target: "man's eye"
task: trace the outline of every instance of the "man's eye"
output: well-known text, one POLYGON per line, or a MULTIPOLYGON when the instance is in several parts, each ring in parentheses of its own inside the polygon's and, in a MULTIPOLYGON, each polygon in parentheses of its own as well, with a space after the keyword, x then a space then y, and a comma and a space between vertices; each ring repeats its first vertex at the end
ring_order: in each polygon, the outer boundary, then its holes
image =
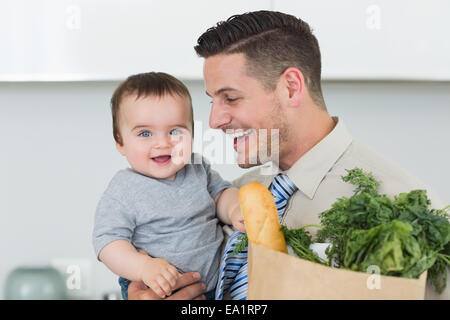
POLYGON ((227 98, 225 99, 227 103, 233 103, 237 101, 239 99, 237 98, 227 98))
POLYGON ((148 131, 144 131, 140 133, 139 136, 143 137, 147 137, 151 136, 151 133, 148 131))
POLYGON ((173 129, 172 131, 171 129, 171 134, 182 134, 182 131, 178 129, 173 129))

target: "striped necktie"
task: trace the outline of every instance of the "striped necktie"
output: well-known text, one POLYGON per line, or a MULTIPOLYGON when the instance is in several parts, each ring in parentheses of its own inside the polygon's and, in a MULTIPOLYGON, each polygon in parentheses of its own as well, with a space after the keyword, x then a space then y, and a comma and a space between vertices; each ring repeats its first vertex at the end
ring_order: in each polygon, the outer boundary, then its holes
MULTIPOLYGON (((230 289, 230 296, 232 300, 246 300, 248 288, 247 277, 247 247, 238 254, 233 255, 234 248, 239 241, 238 237, 244 234, 238 231, 235 231, 228 240, 223 254, 219 271, 219 281, 216 290, 216 300, 222 300, 225 293, 230 289)), ((280 220, 281 221, 287 205, 288 200, 298 189, 293 182, 289 179, 287 175, 280 173, 274 179, 269 189, 274 199, 280 220)))

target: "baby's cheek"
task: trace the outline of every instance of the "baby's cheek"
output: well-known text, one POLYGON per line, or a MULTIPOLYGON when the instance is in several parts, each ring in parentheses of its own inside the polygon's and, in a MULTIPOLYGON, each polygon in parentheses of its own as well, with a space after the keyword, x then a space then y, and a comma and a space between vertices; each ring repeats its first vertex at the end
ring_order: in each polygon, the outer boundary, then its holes
POLYGON ((133 150, 131 157, 132 157, 132 161, 137 164, 143 164, 147 162, 150 158, 151 152, 151 148, 145 148, 147 149, 141 148, 137 148, 133 150))
POLYGON ((184 137, 186 136, 181 136, 181 137, 174 139, 174 146, 172 150, 172 162, 179 165, 188 163, 190 160, 191 155, 192 151, 192 144, 191 139, 184 137))

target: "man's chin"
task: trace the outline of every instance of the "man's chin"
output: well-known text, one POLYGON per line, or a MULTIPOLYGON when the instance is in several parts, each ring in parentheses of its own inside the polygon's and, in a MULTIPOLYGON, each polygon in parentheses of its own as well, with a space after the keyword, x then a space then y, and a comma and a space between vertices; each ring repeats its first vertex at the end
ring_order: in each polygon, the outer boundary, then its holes
POLYGON ((247 160, 249 159, 245 159, 245 161, 238 161, 238 166, 243 169, 247 169, 253 167, 261 165, 260 161, 254 161, 256 160, 251 161, 247 160))
POLYGON ((250 164, 242 163, 238 163, 238 166, 243 169, 246 169, 256 166, 256 164, 250 164))

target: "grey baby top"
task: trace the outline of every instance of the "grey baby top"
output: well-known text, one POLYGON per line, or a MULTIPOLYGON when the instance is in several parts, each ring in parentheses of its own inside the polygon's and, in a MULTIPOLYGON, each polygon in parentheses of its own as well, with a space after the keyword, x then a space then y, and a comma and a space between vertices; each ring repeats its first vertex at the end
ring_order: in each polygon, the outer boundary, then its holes
POLYGON ((223 180, 217 172, 211 169, 207 160, 198 154, 192 154, 191 163, 186 165, 176 173, 176 180, 156 179, 140 174, 128 168, 120 171, 113 177, 97 206, 93 235, 93 244, 97 257, 102 249, 110 242, 121 239, 128 240, 138 249, 143 249, 153 257, 164 258, 181 272, 198 271, 202 277, 201 281, 205 282, 208 290, 213 290, 217 282, 223 236, 223 232, 217 220, 214 198, 219 192, 226 188, 232 187, 231 183, 223 180))

